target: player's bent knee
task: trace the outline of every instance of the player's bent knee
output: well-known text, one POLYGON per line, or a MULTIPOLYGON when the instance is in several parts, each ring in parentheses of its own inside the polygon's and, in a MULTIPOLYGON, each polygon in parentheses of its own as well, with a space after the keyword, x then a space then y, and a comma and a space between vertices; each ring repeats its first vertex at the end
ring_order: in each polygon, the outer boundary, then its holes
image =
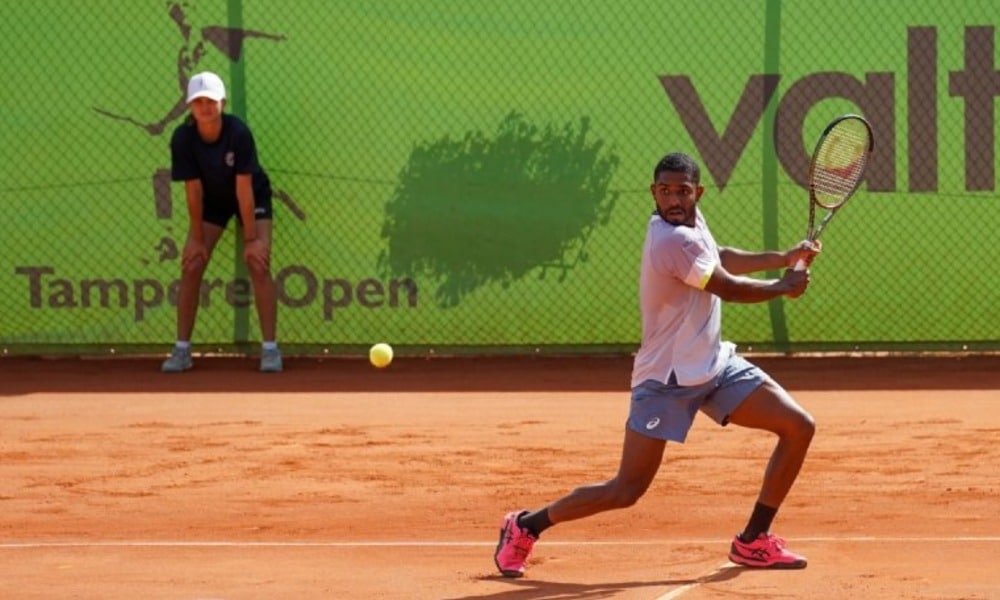
POLYGON ((607 498, 609 508, 618 509, 628 508, 636 504, 641 497, 645 494, 648 486, 628 485, 613 485, 610 489, 607 498))
POLYGON ((612 508, 619 509, 628 508, 636 504, 643 494, 642 491, 630 491, 613 496, 612 508))
POLYGON ((792 424, 786 436, 792 437, 804 445, 809 445, 815 434, 816 430, 816 424, 814 418, 808 413, 803 411, 799 416, 792 424))
POLYGON ((802 414, 799 427, 802 434, 811 438, 815 433, 816 429, 816 423, 814 418, 810 413, 803 411, 802 414))

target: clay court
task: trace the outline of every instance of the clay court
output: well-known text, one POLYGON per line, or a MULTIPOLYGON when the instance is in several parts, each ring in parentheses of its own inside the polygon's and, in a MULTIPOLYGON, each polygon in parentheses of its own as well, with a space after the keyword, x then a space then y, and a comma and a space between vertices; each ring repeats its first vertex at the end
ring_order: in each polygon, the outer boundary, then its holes
POLYGON ((281 375, 257 374, 252 359, 201 359, 189 374, 162 375, 156 359, 81 360, 0 358, 0 597, 22 599, 246 599, 411 598, 480 600, 603 598, 644 600, 762 598, 1000 599, 1000 432, 1000 357, 942 358, 754 358, 811 410, 820 427, 800 478, 779 515, 774 529, 811 560, 801 571, 752 571, 726 563, 728 540, 746 521, 772 441, 765 433, 716 426, 701 416, 685 445, 669 445, 659 477, 636 507, 556 526, 537 544, 525 579, 509 580, 497 576, 491 559, 501 518, 507 510, 537 507, 581 484, 597 482, 615 474, 627 406, 629 357, 444 359, 400 358, 386 370, 375 370, 362 360, 292 358, 281 375))

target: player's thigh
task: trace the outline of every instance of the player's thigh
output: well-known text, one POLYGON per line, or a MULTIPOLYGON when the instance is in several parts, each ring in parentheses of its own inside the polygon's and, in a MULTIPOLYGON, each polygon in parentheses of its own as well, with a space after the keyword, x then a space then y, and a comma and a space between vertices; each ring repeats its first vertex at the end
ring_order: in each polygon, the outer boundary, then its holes
MULTIPOLYGON (((224 226, 220 226, 208 221, 203 221, 202 225, 203 241, 209 254, 211 254, 225 230, 224 226)), ((188 230, 187 240, 190 241, 192 236, 192 232, 188 230)))
POLYGON ((626 427, 621 460, 616 478, 618 483, 637 487, 645 490, 656 475, 662 461, 666 440, 647 436, 626 427))
POLYGON ((731 413, 729 422, 744 427, 767 430, 781 435, 798 433, 805 429, 812 430, 814 423, 812 416, 785 390, 772 379, 768 378, 731 413))
POLYGON ((225 230, 225 228, 207 221, 202 224, 205 245, 210 255, 211 255, 218 242, 225 230))

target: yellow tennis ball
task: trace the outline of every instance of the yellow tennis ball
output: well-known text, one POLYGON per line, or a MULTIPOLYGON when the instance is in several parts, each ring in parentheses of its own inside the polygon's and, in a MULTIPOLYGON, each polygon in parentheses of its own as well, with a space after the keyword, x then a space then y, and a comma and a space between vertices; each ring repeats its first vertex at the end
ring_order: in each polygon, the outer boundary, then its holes
POLYGON ((393 359, 393 349, 388 343, 375 343, 370 349, 369 354, 369 358, 372 365, 378 368, 383 368, 389 365, 393 359))

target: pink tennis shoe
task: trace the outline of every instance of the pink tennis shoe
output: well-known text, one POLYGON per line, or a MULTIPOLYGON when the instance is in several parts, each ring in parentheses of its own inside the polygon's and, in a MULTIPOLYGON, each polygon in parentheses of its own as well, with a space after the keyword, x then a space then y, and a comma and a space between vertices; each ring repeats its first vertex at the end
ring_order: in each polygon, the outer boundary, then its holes
POLYGON ((789 551, 785 547, 785 540, 775 535, 765 532, 758 535, 756 540, 749 543, 742 541, 739 535, 734 536, 728 558, 734 563, 755 568, 786 569, 799 569, 807 567, 807 558, 789 551))
POLYGON ((508 513, 501 524, 499 541, 494 556, 495 564, 504 577, 516 578, 523 576, 526 562, 537 539, 527 530, 517 524, 518 517, 529 511, 517 511, 508 513))

